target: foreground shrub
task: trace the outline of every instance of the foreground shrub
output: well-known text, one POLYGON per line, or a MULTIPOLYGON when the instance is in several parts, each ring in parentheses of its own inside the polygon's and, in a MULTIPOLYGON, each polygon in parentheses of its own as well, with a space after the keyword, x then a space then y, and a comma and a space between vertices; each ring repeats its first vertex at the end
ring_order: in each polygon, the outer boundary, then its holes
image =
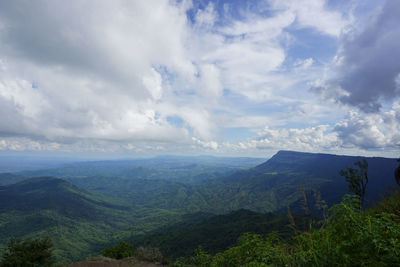
POLYGON ((0 263, 0 267, 22 267, 45 266, 51 266, 55 263, 52 255, 53 248, 53 244, 51 238, 35 239, 27 239, 25 240, 13 238, 10 239, 6 250, 0 263))
POLYGON ((331 209, 331 217, 325 228, 302 234, 297 236, 294 243, 294 252, 291 256, 292 265, 296 262, 302 265, 327 266, 400 266, 400 225, 395 221, 399 218, 395 215, 384 212, 370 215, 359 210, 359 199, 347 195, 342 202, 331 209))
POLYGON ((272 264, 277 265, 285 265, 287 252, 283 242, 275 233, 266 237, 268 238, 263 238, 259 235, 255 234, 245 234, 238 239, 238 246, 229 249, 221 253, 218 253, 214 258, 211 264, 213 266, 268 266, 272 264))
POLYGON ((330 216, 322 229, 312 229, 308 232, 300 233, 289 241, 280 239, 275 235, 270 235, 265 238, 255 234, 246 234, 239 238, 236 246, 213 256, 201 250, 197 251, 196 255, 191 261, 189 265, 198 266, 400 266, 400 231, 399 216, 393 213, 382 212, 376 213, 369 213, 361 211, 359 197, 345 196, 342 202, 330 208, 330 216))
POLYGON ((400 219, 400 190, 399 190, 395 188, 391 188, 391 190, 387 192, 387 196, 382 199, 379 203, 371 208, 368 212, 370 214, 378 214, 383 212, 397 215, 400 219))
POLYGON ((120 259, 132 256, 134 255, 133 247, 131 244, 124 242, 119 242, 116 246, 104 249, 101 253, 104 256, 109 258, 120 259))

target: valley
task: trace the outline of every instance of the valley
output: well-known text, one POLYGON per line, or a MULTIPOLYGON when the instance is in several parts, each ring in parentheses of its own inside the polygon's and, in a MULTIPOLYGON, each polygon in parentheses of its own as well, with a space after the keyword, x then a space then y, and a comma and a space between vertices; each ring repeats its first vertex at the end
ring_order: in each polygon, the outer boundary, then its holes
POLYGON ((344 194, 348 193, 347 182, 338 172, 347 167, 354 167, 354 162, 364 159, 368 162, 369 181, 366 193, 366 202, 369 207, 377 202, 390 187, 395 185, 393 171, 398 164, 395 159, 381 158, 368 158, 284 151, 280 151, 269 160, 254 158, 178 157, 158 157, 151 159, 67 163, 61 166, 38 170, 29 170, 0 174, 0 248, 3 252, 10 236, 24 238, 50 236, 55 244, 55 255, 58 263, 67 263, 85 259, 122 240, 128 241, 137 246, 159 247, 166 257, 174 258, 191 255, 199 244, 208 252, 215 253, 233 246, 240 235, 247 232, 266 234, 275 231, 284 238, 290 236, 292 231, 288 226, 287 207, 290 206, 298 222, 302 221, 302 207, 303 195, 299 187, 303 187, 314 216, 319 216, 320 210, 315 208, 315 190, 319 191, 323 200, 330 206, 341 201, 344 194))

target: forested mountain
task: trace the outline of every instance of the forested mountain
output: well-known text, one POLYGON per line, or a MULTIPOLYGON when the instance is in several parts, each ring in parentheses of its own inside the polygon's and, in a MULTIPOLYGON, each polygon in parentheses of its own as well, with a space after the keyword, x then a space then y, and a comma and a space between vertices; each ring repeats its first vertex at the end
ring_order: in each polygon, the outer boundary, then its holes
POLYGON ((84 258, 90 254, 99 253, 103 248, 120 240, 135 240, 140 244, 159 245, 169 253, 183 247, 187 248, 183 255, 192 250, 196 242, 207 244, 210 251, 229 246, 243 231, 264 232, 271 230, 282 230, 283 225, 287 225, 286 214, 289 205, 295 213, 301 213, 300 204, 303 198, 300 187, 301 183, 312 207, 313 205, 313 189, 320 190, 322 199, 331 204, 339 202, 348 189, 345 179, 339 175, 339 171, 347 167, 355 167, 353 163, 366 158, 368 165, 369 180, 366 197, 367 203, 375 202, 389 186, 394 185, 393 171, 397 164, 396 159, 356 157, 281 151, 267 161, 259 165, 259 158, 252 166, 249 159, 243 158, 232 161, 241 164, 237 167, 227 163, 227 159, 215 160, 200 158, 185 159, 170 157, 158 159, 152 162, 147 160, 103 162, 77 163, 58 168, 36 171, 0 174, 0 249, 4 247, 9 237, 32 237, 49 235, 55 240, 57 259, 64 262, 84 258), (208 237, 217 236, 217 232, 224 233, 225 238, 216 238, 222 242, 213 244, 208 237), (28 178, 46 174, 56 174, 60 178, 48 177, 28 178), (282 215, 257 214, 253 212, 278 212, 282 215), (196 236, 196 232, 202 233, 202 237, 196 236), (227 229, 233 229, 228 234, 227 229), (222 215, 214 218, 213 215, 222 215))
POLYGON ((124 230, 129 228, 132 221, 129 208, 112 203, 87 192, 63 180, 51 177, 39 177, 25 180, 18 183, 0 187, 0 243, 3 248, 9 237, 27 237, 50 236, 56 244, 56 255, 58 260, 65 261, 86 257, 90 252, 95 251, 107 244, 113 239, 112 232, 116 229, 124 230))
MULTIPOLYGON (((291 236, 294 230, 290 228, 290 222, 287 214, 259 213, 241 209, 225 215, 207 216, 204 214, 196 215, 204 220, 192 220, 169 227, 160 229, 148 234, 141 236, 134 236, 127 240, 136 246, 158 247, 165 256, 174 258, 192 255, 199 245, 206 251, 213 254, 223 250, 235 244, 237 239, 244 233, 249 233, 267 234, 275 231, 283 238, 291 236)), ((303 217, 296 215, 296 222, 301 226, 303 217)))
POLYGON ((27 178, 27 177, 22 175, 18 175, 10 173, 0 173, 0 186, 2 185, 6 185, 16 183, 20 181, 28 179, 27 178))
MULTIPOLYGON (((24 172, 17 176, 10 174, 1 174, 0 179, 0 184, 5 184, 23 179, 21 175, 41 175, 54 174, 86 190, 110 197, 118 201, 122 201, 127 205, 145 209, 156 207, 168 210, 187 212, 205 211, 215 213, 224 213, 243 208, 255 211, 285 211, 288 205, 296 204, 301 199, 300 182, 309 196, 314 188, 319 190, 323 199, 332 204, 339 201, 344 193, 349 192, 344 178, 339 175, 339 171, 347 167, 354 167, 354 163, 364 158, 358 157, 306 153, 287 151, 280 151, 269 160, 255 167, 248 169, 243 169, 244 165, 249 164, 249 159, 241 158, 232 161, 241 163, 242 170, 238 170, 227 163, 227 159, 211 160, 207 157, 192 158, 166 157, 156 158, 152 161, 147 159, 130 161, 93 162, 72 164, 67 167, 38 171, 24 172)), ((366 197, 367 203, 377 201, 382 193, 390 186, 394 184, 393 171, 397 164, 394 159, 376 158, 366 158, 369 165, 368 171, 369 177, 366 197)))
POLYGON ((126 210, 127 207, 114 205, 103 200, 61 179, 50 177, 41 177, 24 180, 18 183, 0 187, 0 211, 4 212, 10 210, 25 212, 33 212, 44 209, 56 209, 62 215, 74 218, 84 218, 90 220, 98 220, 104 208, 108 208, 114 210, 126 210))
POLYGON ((154 179, 158 180, 162 179, 170 181, 185 183, 195 183, 201 181, 206 178, 211 178, 232 173, 237 170, 250 168, 262 163, 266 159, 258 158, 247 158, 243 157, 233 158, 216 157, 208 156, 187 157, 171 156, 160 156, 152 158, 121 160, 93 161, 80 162, 65 164, 61 167, 56 168, 19 172, 26 177, 53 176, 61 178, 102 176, 109 177, 119 177, 131 179, 154 179))
POLYGON ((350 156, 296 152, 290 151, 279 151, 274 157, 262 164, 256 167, 257 170, 263 172, 277 172, 282 173, 286 172, 299 173, 306 173, 310 176, 319 177, 323 177, 331 181, 324 190, 329 193, 328 189, 337 184, 342 186, 347 184, 342 176, 340 176, 339 171, 348 167, 356 168, 354 163, 365 159, 368 163, 368 172, 369 178, 367 194, 367 198, 372 201, 376 201, 380 194, 390 186, 395 185, 395 181, 393 177, 394 170, 398 164, 396 159, 391 159, 379 157, 364 157, 350 156))
POLYGON ((343 156, 336 155, 307 153, 288 151, 280 151, 266 162, 248 170, 239 171, 233 174, 219 179, 224 184, 216 195, 221 196, 226 202, 226 206, 232 205, 232 209, 244 208, 259 211, 266 210, 273 211, 286 210, 286 206, 297 202, 302 198, 300 190, 300 182, 309 195, 311 195, 312 189, 320 190, 322 198, 330 204, 339 202, 344 194, 348 192, 348 186, 344 177, 340 176, 339 171, 348 167, 356 168, 355 162, 365 159, 368 163, 368 173, 369 179, 366 196, 367 204, 377 201, 388 188, 395 185, 395 181, 393 175, 394 170, 398 164, 395 159, 391 159, 375 157, 365 157, 343 156))
POLYGON ((132 208, 113 201, 106 197, 92 194, 64 180, 52 177, 40 177, 28 179, 21 182, 0 187, 0 255, 10 237, 18 237, 22 238, 48 236, 52 238, 56 248, 55 254, 58 262, 68 262, 84 258, 91 254, 99 253, 104 247, 133 233, 143 233, 165 225, 175 223, 182 220, 179 214, 164 211, 155 207, 150 212, 133 210, 132 208))
MULTIPOLYGON (((300 182, 310 197, 313 189, 320 190, 322 198, 330 204, 337 203, 348 190, 344 177, 339 176, 339 171, 347 167, 355 167, 353 163, 364 158, 347 156, 280 151, 269 160, 255 167, 248 169, 243 169, 243 164, 249 164, 247 159, 235 160, 242 163, 242 169, 233 172, 234 168, 226 163, 226 159, 218 161, 206 161, 200 158, 198 163, 194 162, 198 158, 192 158, 180 161, 180 158, 156 158, 152 163, 149 160, 107 162, 79 163, 68 168, 61 168, 35 172, 35 174, 55 173, 74 184, 87 190, 118 199, 137 208, 151 208, 156 207, 172 211, 189 212, 205 211, 218 214, 225 213, 239 209, 247 209, 260 212, 286 211, 288 205, 293 205, 294 211, 302 197, 300 187, 300 182), (146 168, 137 165, 142 161, 146 168), (104 170, 104 174, 100 175, 98 170, 104 170), (174 162, 168 167, 167 163, 174 162)), ((366 198, 368 203, 378 200, 380 196, 390 185, 394 185, 393 171, 397 163, 394 159, 376 158, 365 158, 369 164, 369 181, 366 198)))

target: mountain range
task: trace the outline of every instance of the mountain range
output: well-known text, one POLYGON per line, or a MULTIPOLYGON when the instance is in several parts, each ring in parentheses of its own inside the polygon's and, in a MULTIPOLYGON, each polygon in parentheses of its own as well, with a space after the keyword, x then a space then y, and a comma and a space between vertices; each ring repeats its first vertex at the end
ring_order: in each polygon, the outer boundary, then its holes
POLYGON ((260 159, 256 159, 252 166, 249 158, 232 159, 236 166, 227 159, 213 160, 206 158, 190 158, 168 157, 151 160, 82 162, 49 169, 0 174, 0 249, 4 249, 9 237, 28 237, 51 236, 55 242, 57 260, 64 263, 85 258, 89 255, 98 253, 104 248, 121 240, 130 240, 138 244, 164 247, 164 252, 174 257, 190 254, 197 244, 209 244, 206 248, 213 252, 231 245, 240 234, 246 231, 264 233, 274 230, 288 234, 286 213, 289 205, 295 213, 301 214, 302 193, 300 188, 303 187, 311 207, 313 203, 313 190, 319 191, 322 198, 330 205, 339 202, 344 194, 348 193, 348 185, 338 171, 348 167, 355 167, 354 162, 366 159, 369 165, 368 170, 369 179, 366 196, 367 205, 371 205, 382 197, 386 190, 395 184, 393 172, 398 163, 394 159, 357 157, 284 151, 280 151, 270 159, 260 164, 260 159), (216 243, 211 242, 209 237, 215 237, 216 243), (222 229, 232 229, 228 234, 222 229), (218 231, 223 235, 217 238, 218 231))

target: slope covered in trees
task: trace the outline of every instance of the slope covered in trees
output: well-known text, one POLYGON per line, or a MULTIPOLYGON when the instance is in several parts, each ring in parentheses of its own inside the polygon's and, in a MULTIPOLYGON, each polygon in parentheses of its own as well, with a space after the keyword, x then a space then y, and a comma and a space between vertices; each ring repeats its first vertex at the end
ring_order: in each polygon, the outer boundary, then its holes
POLYGON ((25 175, 33 175, 54 174, 86 190, 120 200, 137 209, 147 209, 157 207, 172 211, 181 211, 188 213, 203 211, 219 214, 241 209, 245 209, 261 212, 278 212, 286 210, 287 205, 297 203, 294 208, 298 207, 302 197, 298 185, 302 183, 307 193, 311 196, 313 188, 319 190, 323 199, 330 204, 339 202, 348 189, 345 179, 339 174, 340 170, 350 167, 354 167, 354 162, 364 159, 368 161, 369 184, 366 196, 366 204, 377 201, 388 187, 395 184, 393 177, 393 171, 397 164, 396 160, 383 158, 369 158, 295 152, 289 151, 280 151, 267 161, 255 167, 243 169, 243 166, 249 166, 249 159, 243 158, 234 161, 240 165, 235 168, 224 159, 219 161, 206 158, 160 158, 132 161, 93 162, 72 164, 68 167, 21 173, 25 175))
MULTIPOLYGON (((107 198, 94 195, 75 186, 64 180, 51 177, 40 177, 25 180, 18 183, 0 187, 0 247, 3 252, 8 239, 12 237, 24 238, 49 236, 53 239, 55 246, 55 256, 59 262, 66 262, 83 258, 100 250, 115 239, 119 239, 123 233, 130 234, 136 223, 138 214, 129 207, 108 201, 107 198)), ((136 231, 143 231, 143 226, 152 229, 158 225, 155 221, 153 226, 136 225, 136 231)))
MULTIPOLYGON (((282 230, 260 222, 267 214, 260 215, 253 212, 281 212, 273 218, 285 218, 289 204, 295 214, 301 212, 303 195, 300 189, 301 183, 310 202, 310 206, 314 206, 313 189, 321 191, 320 196, 330 204, 338 203, 343 195, 349 191, 344 177, 340 176, 339 171, 347 167, 354 167, 354 162, 363 159, 368 161, 369 181, 365 201, 369 205, 378 199, 388 186, 394 185, 393 171, 397 164, 396 159, 368 158, 280 151, 268 161, 254 167, 245 169, 242 167, 250 164, 248 159, 237 160, 241 165, 237 169, 227 163, 225 159, 220 162, 203 160, 197 164, 193 163, 193 159, 181 161, 177 158, 157 159, 152 163, 146 159, 144 167, 127 162, 114 162, 78 163, 69 167, 0 175, 0 250, 4 248, 9 237, 41 237, 49 235, 53 237, 57 259, 65 262, 85 258, 89 255, 98 253, 104 248, 120 240, 133 240, 141 244, 158 246, 167 253, 177 252, 174 256, 189 254, 196 244, 193 240, 198 240, 208 251, 213 253, 232 245, 239 235, 246 231, 265 233, 256 227, 261 224, 268 229, 282 230), (210 241, 206 233, 210 231, 226 233, 214 244, 210 241), (41 177, 30 179, 26 175, 38 175, 56 173, 63 178, 41 177), (182 234, 190 237, 180 243, 182 234), (205 239, 196 236, 196 232, 201 232, 205 239), (235 229, 228 233, 223 229, 235 229), (230 218, 225 224, 223 218, 230 218), (224 216, 213 218, 215 214, 224 216), (244 219, 239 215, 247 214, 244 219), (104 170, 104 176, 99 174, 104 170)), ((287 225, 287 221, 281 224, 278 219, 276 225, 287 225)), ((271 218, 266 220, 275 221, 271 218)))
POLYGON ((348 186, 346 180, 340 174, 340 170, 350 167, 354 167, 354 163, 364 159, 368 162, 369 189, 366 194, 366 203, 373 203, 379 200, 388 188, 396 185, 392 173, 398 164, 395 159, 358 157, 296 152, 290 151, 280 151, 264 163, 248 170, 239 171, 231 175, 223 177, 218 181, 223 185, 217 187, 216 193, 212 195, 220 198, 221 206, 232 209, 244 208, 256 211, 285 211, 289 204, 299 211, 302 197, 299 187, 301 182, 309 196, 315 188, 320 192, 322 197, 330 205, 339 202, 344 194, 348 192, 348 186))
POLYGON ((214 255, 209 254, 199 249, 195 256, 175 262, 175 266, 398 266, 400 262, 400 193, 398 189, 392 196, 385 199, 372 209, 364 211, 359 208, 359 199, 348 195, 344 197, 342 202, 333 206, 330 210, 330 216, 325 220, 321 221, 322 225, 319 229, 311 228, 303 232, 299 232, 289 240, 283 240, 272 234, 265 237, 255 234, 244 234, 238 240, 237 245, 214 255))
MULTIPOLYGON (((240 235, 247 232, 262 234, 266 234, 275 231, 283 238, 291 236, 293 231, 290 228, 290 222, 288 216, 284 214, 260 213, 241 209, 225 215, 219 215, 204 219, 197 222, 195 221, 177 224, 171 227, 160 229, 146 235, 129 238, 129 242, 136 246, 153 247, 159 248, 166 257, 174 258, 192 255, 195 250, 199 246, 209 253, 215 253, 230 247, 235 244, 240 235)), ((304 218, 300 216, 296 216, 296 221, 301 225, 304 218)), ((200 217, 205 217, 201 213, 200 217)))

